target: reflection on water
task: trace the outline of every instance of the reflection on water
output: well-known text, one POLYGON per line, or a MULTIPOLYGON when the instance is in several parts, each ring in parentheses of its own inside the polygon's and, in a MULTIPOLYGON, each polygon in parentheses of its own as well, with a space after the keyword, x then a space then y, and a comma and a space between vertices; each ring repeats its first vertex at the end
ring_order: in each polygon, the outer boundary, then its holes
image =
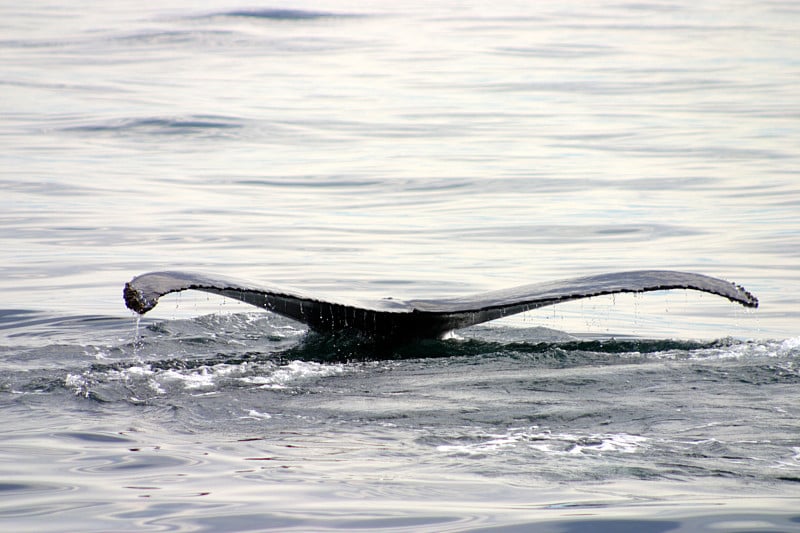
POLYGON ((400 443, 381 436, 344 437, 343 432, 315 436, 301 432, 284 432, 263 438, 218 439, 212 442, 196 443, 191 435, 173 435, 167 443, 145 427, 129 428, 121 438, 98 429, 76 438, 61 434, 27 433, 18 435, 10 442, 29 451, 18 467, 28 472, 0 485, 0 489, 14 498, 0 506, 2 520, 15 524, 56 518, 69 526, 52 531, 79 528, 157 530, 167 526, 180 531, 234 531, 274 529, 346 529, 461 530, 488 527, 535 527, 537 531, 649 531, 721 529, 727 531, 789 531, 797 527, 800 516, 790 511, 797 498, 763 487, 744 495, 740 485, 719 479, 712 483, 663 480, 633 480, 544 488, 516 482, 508 485, 491 476, 480 480, 456 471, 442 477, 428 460, 419 462, 400 443), (49 458, 51 472, 42 483, 39 465, 31 455, 49 458), (63 449, 56 457, 50 451, 55 441, 63 449), (377 454, 370 460, 364 450, 377 454))
POLYGON ((199 12, 193 6, 146 13, 106 10, 22 11, 6 19, 4 49, 14 57, 15 73, 7 82, 4 138, 9 149, 3 175, 6 264, 12 265, 3 291, 9 306, 118 314, 117 286, 135 273, 164 266, 197 267, 256 280, 299 283, 307 288, 410 297, 462 293, 609 270, 673 267, 728 277, 761 294, 771 323, 745 327, 751 336, 791 335, 796 315, 784 293, 796 293, 797 188, 795 183, 797 112, 792 51, 793 26, 779 7, 755 5, 735 11, 718 6, 582 5, 477 8, 330 4, 329 9, 275 8, 244 11, 221 2, 199 12), (37 304, 37 293, 56 290, 61 297, 37 304), (62 18, 85 20, 87 27, 61 24, 62 18), (34 33, 25 21, 34 16, 40 29, 34 33))
POLYGON ((800 528, 797 510, 800 448, 797 436, 799 241, 797 9, 788 3, 498 3, 483 5, 330 1, 254 7, 228 2, 106 5, 89 0, 65 5, 14 5, 0 19, 0 87, 0 295, 0 523, 13 531, 214 531, 343 529, 445 531, 501 528, 544 531, 786 531, 800 528), (235 302, 192 293, 171 296, 139 323, 123 308, 122 285, 137 273, 167 268, 205 271, 352 298, 440 298, 600 272, 654 268, 694 271, 740 282, 763 304, 753 313, 689 291, 606 297, 556 306, 459 332, 454 337, 379 353, 355 340, 307 336, 303 327, 235 302))

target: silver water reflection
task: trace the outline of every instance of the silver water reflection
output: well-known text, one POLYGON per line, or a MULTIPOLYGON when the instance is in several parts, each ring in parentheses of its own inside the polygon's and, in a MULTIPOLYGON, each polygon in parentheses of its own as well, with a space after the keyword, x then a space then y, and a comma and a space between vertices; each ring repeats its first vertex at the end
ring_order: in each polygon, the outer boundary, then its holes
POLYGON ((63 5, 3 5, 0 20, 0 336, 0 406, 3 418, 0 522, 15 531, 84 530, 408 529, 438 531, 525 524, 548 530, 791 529, 798 525, 797 359, 800 223, 797 8, 791 2, 539 3, 296 3, 254 7, 226 1, 104 4, 88 0, 63 5), (451 340, 409 348, 391 361, 372 362, 349 346, 307 338, 298 326, 226 301, 185 294, 160 304, 159 314, 135 327, 121 300, 122 284, 137 273, 166 268, 200 270, 349 297, 445 297, 572 276, 642 268, 674 268, 729 278, 758 294, 763 306, 753 314, 688 292, 604 298, 537 311, 451 340))

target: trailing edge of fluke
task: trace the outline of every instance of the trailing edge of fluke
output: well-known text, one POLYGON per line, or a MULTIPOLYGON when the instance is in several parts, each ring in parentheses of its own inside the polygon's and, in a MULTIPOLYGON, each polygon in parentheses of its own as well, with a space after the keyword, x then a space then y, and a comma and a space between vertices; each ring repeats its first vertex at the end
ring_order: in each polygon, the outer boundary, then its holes
POLYGON ((285 287, 250 283, 223 277, 190 272, 168 271, 146 273, 132 279, 123 289, 126 306, 141 315, 154 308, 161 296, 185 290, 199 290, 239 300, 271 311, 306 324, 312 330, 323 333, 354 331, 377 339, 402 340, 438 337, 450 331, 541 307, 578 299, 608 294, 678 289, 690 289, 721 296, 747 307, 758 308, 758 299, 741 286, 724 280, 699 274, 664 270, 642 270, 595 275, 521 286, 456 298, 404 300, 388 299, 364 301, 338 301, 285 287))

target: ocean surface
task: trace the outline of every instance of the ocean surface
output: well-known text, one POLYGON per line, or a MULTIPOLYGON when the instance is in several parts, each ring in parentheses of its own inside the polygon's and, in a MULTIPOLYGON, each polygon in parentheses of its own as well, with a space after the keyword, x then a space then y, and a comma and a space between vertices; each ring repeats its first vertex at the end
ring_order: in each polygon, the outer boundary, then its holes
POLYGON ((800 531, 800 8, 795 1, 385 2, 312 1, 0 2, 0 530, 17 532, 268 531, 539 531, 543 532, 800 531), (758 296, 761 308, 749 311, 718 297, 685 290, 599 297, 540 309, 378 354, 355 342, 309 335, 303 325, 242 303, 191 291, 165 297, 153 311, 139 318, 123 306, 122 286, 136 274, 163 269, 200 271, 347 298, 428 298, 454 296, 581 275, 649 268, 692 271, 736 281, 758 296))

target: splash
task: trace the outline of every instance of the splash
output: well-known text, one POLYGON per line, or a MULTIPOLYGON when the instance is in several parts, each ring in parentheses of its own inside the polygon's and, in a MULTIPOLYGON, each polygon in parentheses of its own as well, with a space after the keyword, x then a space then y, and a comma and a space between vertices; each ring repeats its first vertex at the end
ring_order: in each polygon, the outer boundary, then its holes
POLYGON ((344 364, 324 364, 301 361, 293 361, 282 365, 272 361, 247 361, 236 363, 203 364, 191 367, 182 366, 177 359, 173 365, 163 365, 156 363, 141 363, 123 367, 115 366, 96 367, 80 373, 69 373, 64 380, 64 386, 78 396, 109 400, 116 398, 140 402, 156 397, 178 394, 203 395, 214 394, 237 389, 272 389, 279 390, 305 387, 319 379, 343 374, 348 367, 344 364))

